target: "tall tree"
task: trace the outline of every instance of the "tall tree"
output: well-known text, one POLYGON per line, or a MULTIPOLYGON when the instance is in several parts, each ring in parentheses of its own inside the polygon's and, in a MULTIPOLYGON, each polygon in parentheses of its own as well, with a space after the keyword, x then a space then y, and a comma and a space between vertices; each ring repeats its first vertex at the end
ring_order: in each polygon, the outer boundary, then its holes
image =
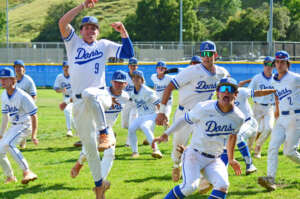
MULTIPOLYGON (((38 42, 60 42, 62 41, 60 33, 58 26, 58 22, 61 17, 68 11, 78 5, 76 2, 69 0, 68 1, 58 4, 53 5, 48 9, 47 16, 45 20, 45 22, 42 26, 41 30, 38 36, 31 41, 38 42)), ((75 30, 79 30, 80 22, 82 17, 85 15, 86 11, 82 11, 78 16, 76 16, 72 23, 75 30)))
MULTIPOLYGON (((130 15, 125 19, 125 23, 126 27, 130 34, 132 40, 137 41, 179 41, 179 0, 143 0, 138 3, 137 9, 135 14, 130 15)), ((204 25, 204 24, 197 20, 196 12, 195 14, 194 10, 197 5, 196 1, 192 0, 184 0, 183 3, 183 39, 189 41, 195 41, 199 40, 204 37, 202 36, 207 34, 207 30, 204 25)), ((115 33, 112 33, 111 37, 114 37, 115 33)))
POLYGON ((0 38, 2 38, 4 34, 6 25, 6 21, 5 16, 6 16, 4 12, 0 11, 0 38))

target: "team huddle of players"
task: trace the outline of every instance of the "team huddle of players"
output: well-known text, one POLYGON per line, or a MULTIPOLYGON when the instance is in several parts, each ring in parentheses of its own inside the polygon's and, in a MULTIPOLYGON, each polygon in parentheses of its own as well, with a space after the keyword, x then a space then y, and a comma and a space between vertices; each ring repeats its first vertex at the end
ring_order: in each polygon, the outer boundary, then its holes
MULTIPOLYGON (((63 93, 64 101, 59 105, 66 115, 67 136, 73 136, 72 128, 76 131, 82 143, 82 150, 79 157, 71 171, 71 177, 75 178, 79 173, 85 161, 87 161, 95 184, 94 191, 97 199, 105 199, 105 192, 111 187, 107 177, 112 167, 115 153, 116 139, 113 127, 120 112, 122 113, 122 127, 128 129, 127 145, 132 149, 132 158, 139 158, 136 130, 143 131, 152 151, 152 157, 159 159, 163 157, 157 144, 168 141, 169 136, 173 133, 172 162, 173 160, 172 180, 177 182, 182 178, 182 183, 174 188, 166 195, 165 199, 185 198, 199 189, 202 194, 212 189, 209 198, 225 199, 227 194, 229 183, 227 167, 229 163, 237 176, 241 174, 240 164, 234 157, 235 144, 244 158, 246 176, 257 170, 251 158, 250 150, 255 142, 254 157, 260 159, 262 146, 271 133, 271 138, 268 149, 267 176, 258 177, 258 183, 269 190, 276 190, 275 178, 277 169, 279 148, 284 143, 284 154, 294 162, 300 164, 300 155, 297 151, 300 137, 300 75, 289 71, 291 64, 289 54, 285 51, 277 51, 274 58, 265 57, 263 71, 251 79, 237 83, 225 68, 214 64, 218 55, 215 43, 211 41, 202 42, 200 46, 200 56, 193 57, 189 66, 182 69, 168 69, 166 63, 161 61, 156 64, 156 73, 150 77, 154 84, 154 89, 149 88, 146 84, 143 72, 138 69, 138 60, 134 58, 134 51, 132 43, 124 26, 120 21, 110 24, 114 30, 120 33, 122 44, 103 39, 97 40, 99 33, 99 23, 95 17, 87 16, 82 19, 80 26, 80 37, 70 23, 84 9, 93 8, 97 0, 87 0, 67 12, 59 21, 59 29, 65 44, 68 62, 63 62, 63 73, 57 76, 54 86, 56 92, 63 93), (105 64, 109 57, 129 59, 129 72, 117 70, 113 74, 110 88, 105 85, 105 64), (172 124, 169 123, 172 104, 172 91, 178 90, 179 104, 176 110, 172 124), (154 138, 154 125, 163 125, 167 129, 160 137, 154 138), (248 101, 251 96, 254 102, 253 111, 248 101), (173 72, 178 72, 177 76, 169 76, 173 72), (103 159, 100 159, 99 152, 103 152, 103 159), (248 88, 241 86, 250 82, 248 88), (272 74, 275 65, 277 73, 272 74), (273 128, 275 118, 277 118, 276 124, 273 128), (216 100, 212 97, 216 94, 216 100)), ((24 177, 21 182, 26 184, 37 179, 37 175, 30 170, 27 161, 16 146, 20 144, 24 149, 26 137, 30 135, 34 144, 38 144, 37 133, 37 108, 35 104, 36 90, 32 80, 25 73, 25 63, 18 59, 14 64, 14 69, 4 68, 0 70, 0 81, 4 90, 2 94, 2 122, 0 134, 0 164, 6 177, 5 183, 17 181, 6 155, 8 151, 23 171, 24 177), (7 130, 9 119, 11 124, 7 130)))

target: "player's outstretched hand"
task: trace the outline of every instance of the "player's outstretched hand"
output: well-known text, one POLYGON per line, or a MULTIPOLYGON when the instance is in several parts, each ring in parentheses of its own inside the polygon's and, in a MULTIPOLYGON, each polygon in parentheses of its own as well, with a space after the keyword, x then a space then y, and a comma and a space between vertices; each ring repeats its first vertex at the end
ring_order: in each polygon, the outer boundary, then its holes
POLYGON ((180 144, 178 144, 176 148, 176 151, 182 154, 186 148, 184 145, 180 144))
POLYGON ((93 8, 94 7, 96 2, 98 2, 98 0, 85 0, 83 4, 85 8, 93 8))
POLYGON ((159 137, 154 139, 152 142, 152 148, 155 148, 155 144, 157 141, 159 145, 161 142, 167 142, 168 140, 168 135, 164 133, 165 134, 163 134, 159 137))
POLYGON ((115 105, 119 105, 120 107, 120 104, 118 103, 116 98, 114 97, 112 97, 112 104, 111 108, 114 109, 115 105))
POLYGON ((164 125, 168 123, 168 119, 164 113, 158 113, 156 119, 157 120, 155 120, 157 125, 164 125))
POLYGON ((115 29, 117 32, 124 33, 126 32, 126 30, 122 22, 115 22, 111 24, 111 27, 115 29))
POLYGON ((59 107, 62 112, 66 107, 67 106, 66 102, 61 102, 63 103, 59 104, 59 107))
POLYGON ((229 161, 229 163, 234 170, 236 175, 241 175, 242 172, 241 169, 239 162, 234 159, 235 160, 229 161))
POLYGON ((38 145, 39 141, 37 138, 32 138, 33 143, 36 145, 38 145))

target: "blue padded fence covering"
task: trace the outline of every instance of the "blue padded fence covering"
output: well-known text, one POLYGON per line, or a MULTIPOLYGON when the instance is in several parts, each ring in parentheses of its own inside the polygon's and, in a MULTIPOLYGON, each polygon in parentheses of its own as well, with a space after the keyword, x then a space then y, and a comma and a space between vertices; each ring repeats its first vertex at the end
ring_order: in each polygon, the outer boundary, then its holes
MULTIPOLYGON (((52 87, 54 83, 56 76, 60 73, 62 73, 62 66, 58 64, 48 64, 26 64, 25 69, 26 67, 26 74, 32 77, 38 87, 52 87)), ((219 62, 218 65, 226 68, 233 78, 234 78, 238 81, 249 79, 253 77, 256 73, 262 72, 263 68, 262 63, 244 62, 219 62)), ((140 63, 138 69, 143 71, 147 85, 152 87, 153 83, 150 78, 152 74, 156 72, 155 67, 155 63, 140 63)), ((107 85, 110 85, 110 81, 113 73, 116 70, 122 70, 128 72, 128 66, 124 64, 108 64, 106 67, 106 81, 107 85)), ((170 68, 178 67, 183 68, 188 66, 188 63, 177 63, 173 62, 171 63, 167 63, 167 67, 170 68)), ((300 62, 296 62, 292 64, 292 65, 290 70, 295 72, 300 73, 300 62)), ((7 67, 13 68, 13 66, 8 64, 0 64, 0 68, 7 67)), ((274 69, 274 74, 276 71, 274 69)))

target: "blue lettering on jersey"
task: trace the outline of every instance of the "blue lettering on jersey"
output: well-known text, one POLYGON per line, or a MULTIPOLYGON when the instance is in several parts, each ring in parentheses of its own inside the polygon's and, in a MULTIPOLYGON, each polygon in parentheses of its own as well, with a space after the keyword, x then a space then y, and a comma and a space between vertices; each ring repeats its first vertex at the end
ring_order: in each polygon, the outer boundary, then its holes
POLYGON ((145 111, 149 109, 149 107, 147 106, 145 101, 143 100, 134 100, 136 104, 137 108, 143 107, 143 108, 145 111))
POLYGON ((285 89, 281 90, 282 91, 276 90, 277 97, 278 95, 279 100, 281 100, 292 93, 292 90, 288 90, 286 87, 285 89))
POLYGON ((259 87, 261 90, 266 89, 273 89, 273 86, 269 85, 271 86, 267 86, 263 84, 262 84, 260 85, 259 86, 259 87))
POLYGON ((153 85, 155 86, 155 90, 158 92, 164 91, 166 87, 167 86, 162 86, 155 84, 157 85, 153 85))
POLYGON ((234 130, 231 125, 232 124, 226 125, 220 125, 216 123, 218 122, 214 121, 208 121, 204 124, 207 126, 206 132, 222 132, 226 133, 226 134, 234 131, 234 130))
POLYGON ((238 105, 239 107, 240 103, 239 101, 235 101, 234 103, 237 107, 238 105))
POLYGON ((199 81, 197 84, 195 92, 199 93, 206 92, 214 92, 216 89, 216 83, 210 84, 208 84, 204 81, 199 81))
POLYGON ((78 48, 77 51, 77 57, 76 55, 75 60, 79 60, 74 63, 81 65, 89 62, 102 57, 103 56, 103 52, 99 50, 95 49, 95 50, 89 53, 90 52, 85 52, 87 51, 83 48, 78 48))
POLYGON ((133 85, 129 85, 129 84, 125 87, 125 91, 127 91, 128 92, 133 90, 134 86, 133 85))
POLYGON ((62 88, 70 89, 71 88, 71 84, 69 82, 68 84, 64 82, 62 82, 61 85, 62 88))

